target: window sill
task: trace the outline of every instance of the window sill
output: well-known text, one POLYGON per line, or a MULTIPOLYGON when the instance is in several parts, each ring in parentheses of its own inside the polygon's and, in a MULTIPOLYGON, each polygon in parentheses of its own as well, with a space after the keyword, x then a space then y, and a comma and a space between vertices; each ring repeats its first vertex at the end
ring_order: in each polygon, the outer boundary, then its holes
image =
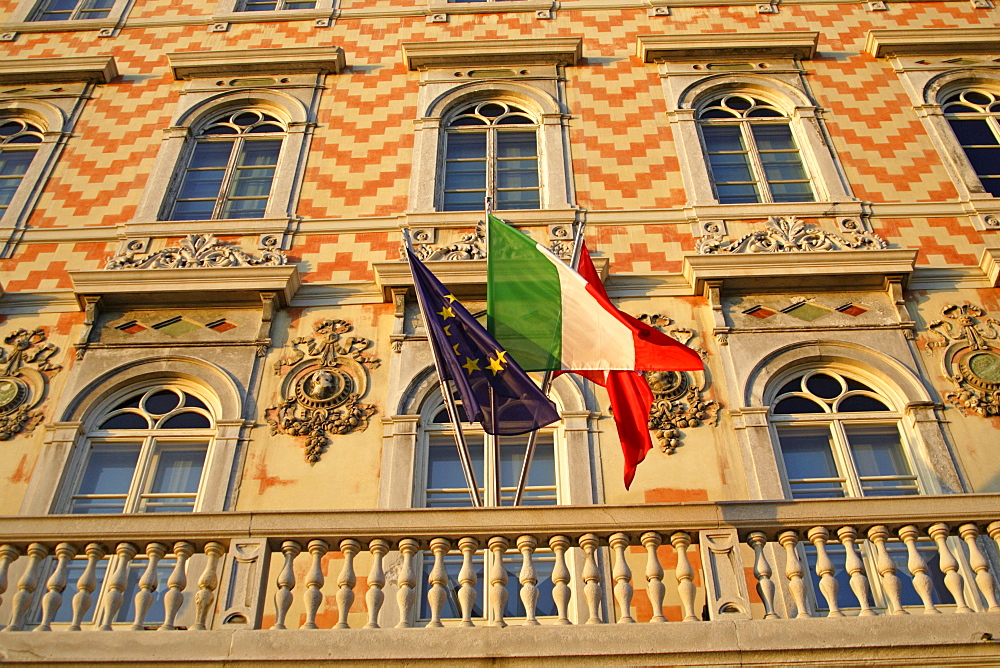
POLYGON ((256 23, 286 21, 314 21, 318 19, 326 19, 333 20, 337 18, 337 13, 328 8, 319 9, 301 9, 258 11, 244 11, 212 15, 213 22, 238 23, 256 23))
POLYGON ((118 18, 105 18, 103 19, 80 19, 60 21, 28 21, 0 24, 0 32, 9 33, 34 33, 80 31, 98 30, 115 28, 118 24, 118 18))

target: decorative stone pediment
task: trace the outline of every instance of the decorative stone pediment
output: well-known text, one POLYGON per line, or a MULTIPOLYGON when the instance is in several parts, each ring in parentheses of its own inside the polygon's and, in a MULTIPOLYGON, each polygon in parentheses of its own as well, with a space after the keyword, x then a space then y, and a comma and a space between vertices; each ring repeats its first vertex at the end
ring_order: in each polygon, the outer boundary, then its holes
POLYGON ((235 246, 221 242, 212 234, 189 234, 181 240, 178 246, 165 248, 150 254, 145 254, 145 243, 141 241, 134 241, 125 244, 121 251, 109 260, 104 269, 108 270, 153 268, 158 269, 204 268, 266 266, 278 266, 287 264, 287 258, 283 251, 277 247, 277 237, 268 236, 261 253, 255 256, 247 253, 235 246))
POLYGON ((888 244, 880 237, 859 226, 843 234, 826 231, 794 218, 772 217, 766 222, 764 227, 733 240, 728 240, 722 235, 707 235, 699 239, 696 245, 696 251, 701 254, 732 253, 770 253, 803 251, 878 250, 885 249, 888 244))
POLYGON ((263 74, 288 74, 322 72, 338 73, 347 65, 343 49, 335 46, 305 47, 256 49, 247 49, 235 51, 198 51, 166 54, 175 80, 186 80, 201 77, 245 76, 263 74))
POLYGON ((538 65, 573 65, 582 58, 582 39, 578 37, 560 37, 562 38, 415 42, 405 43, 400 47, 403 60, 409 70, 440 68, 501 65, 505 64, 538 65))
POLYGON ((649 35, 639 35, 637 42, 637 55, 644 62, 650 63, 659 61, 684 59, 779 58, 810 59, 815 55, 819 32, 793 32, 773 31, 753 33, 746 32, 649 35))

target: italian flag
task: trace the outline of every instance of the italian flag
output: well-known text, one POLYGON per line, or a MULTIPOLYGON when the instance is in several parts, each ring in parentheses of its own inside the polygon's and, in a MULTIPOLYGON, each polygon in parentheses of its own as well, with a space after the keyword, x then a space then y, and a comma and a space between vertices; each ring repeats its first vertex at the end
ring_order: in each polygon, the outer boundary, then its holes
POLYGON ((549 251, 526 235, 492 216, 488 216, 488 295, 487 318, 488 329, 498 341, 525 370, 576 370, 599 371, 624 370, 701 370, 703 366, 697 353, 666 334, 618 310, 605 295, 549 251))

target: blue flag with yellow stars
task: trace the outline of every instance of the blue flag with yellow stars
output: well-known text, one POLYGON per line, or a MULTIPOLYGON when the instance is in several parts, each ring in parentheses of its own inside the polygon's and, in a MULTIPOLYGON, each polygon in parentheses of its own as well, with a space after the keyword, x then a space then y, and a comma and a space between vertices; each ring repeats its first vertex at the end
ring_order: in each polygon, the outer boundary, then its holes
POLYGON ((424 265, 407 248, 406 252, 431 342, 445 379, 454 381, 469 419, 479 422, 488 434, 516 435, 530 432, 560 419, 556 407, 486 330, 424 265))

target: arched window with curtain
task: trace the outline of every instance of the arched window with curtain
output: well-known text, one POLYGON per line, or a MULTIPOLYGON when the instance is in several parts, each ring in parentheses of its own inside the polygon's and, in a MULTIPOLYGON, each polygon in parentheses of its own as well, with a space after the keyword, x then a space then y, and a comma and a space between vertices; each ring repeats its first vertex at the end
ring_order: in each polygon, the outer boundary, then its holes
POLYGON ((446 211, 474 211, 483 209, 485 196, 491 197, 496 210, 531 209, 541 208, 539 171, 538 122, 522 105, 500 100, 488 100, 462 106, 446 120, 446 129, 441 208, 446 211))
POLYGON ((722 204, 776 202, 810 202, 815 200, 813 188, 788 118, 777 106, 750 94, 733 93, 713 98, 699 106, 697 118, 717 200, 722 204))
POLYGON ((0 217, 6 211, 23 179, 43 139, 42 129, 33 123, 19 118, 2 118, 0 122, 0 217))
POLYGON ((74 514, 191 512, 196 510, 207 456, 215 434, 213 414, 207 403, 190 388, 171 384, 132 389, 114 400, 93 419, 84 444, 84 461, 77 480, 72 481, 67 511, 74 514))
POLYGON ((227 112, 208 121, 196 131, 194 142, 167 220, 243 219, 264 217, 287 127, 283 121, 271 113, 253 108, 227 112))
POLYGON ((995 197, 1000 197, 1000 96, 995 92, 984 89, 967 89, 948 94, 942 102, 942 110, 967 158, 986 191, 995 197))

